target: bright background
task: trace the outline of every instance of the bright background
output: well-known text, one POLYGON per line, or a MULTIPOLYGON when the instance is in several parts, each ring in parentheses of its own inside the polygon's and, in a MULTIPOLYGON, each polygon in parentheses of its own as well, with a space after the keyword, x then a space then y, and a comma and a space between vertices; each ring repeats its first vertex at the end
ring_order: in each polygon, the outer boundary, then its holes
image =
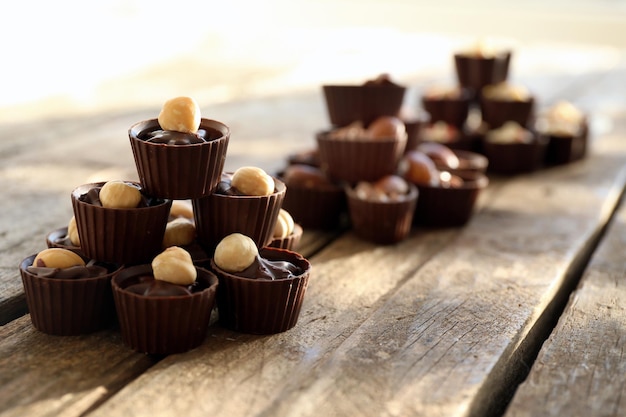
MULTIPOLYGON (((214 102, 318 88, 321 83, 335 81, 359 81, 386 71, 401 81, 419 75, 433 77, 451 73, 450 51, 481 37, 488 37, 532 49, 534 53, 551 44, 572 45, 561 57, 547 56, 541 62, 544 71, 552 65, 570 62, 573 73, 611 65, 626 47, 626 2, 618 0, 528 0, 524 1, 400 0, 239 0, 217 1, 104 0, 96 2, 73 0, 26 0, 5 2, 0 7, 0 51, 2 58, 0 85, 0 121, 157 105, 173 95, 192 94, 201 101, 214 102), (599 46, 598 59, 582 62, 576 58, 576 50, 599 46)), ((525 67, 522 52, 515 69, 530 72, 539 68, 525 67)))

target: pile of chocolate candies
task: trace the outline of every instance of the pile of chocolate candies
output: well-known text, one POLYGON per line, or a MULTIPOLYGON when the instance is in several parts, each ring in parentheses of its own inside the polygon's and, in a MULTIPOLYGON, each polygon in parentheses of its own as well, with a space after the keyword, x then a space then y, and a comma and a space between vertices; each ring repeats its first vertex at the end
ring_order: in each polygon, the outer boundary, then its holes
POLYGON ((330 228, 345 224, 362 238, 378 244, 394 244, 406 238, 414 226, 429 227, 443 227, 464 225, 469 219, 478 195, 488 182, 483 170, 486 160, 482 155, 472 156, 472 163, 484 166, 476 168, 454 152, 443 145, 432 143, 427 144, 416 143, 423 123, 399 119, 406 88, 394 82, 385 74, 359 85, 323 85, 324 96, 332 126, 328 129, 316 133, 317 148, 289 156, 287 165, 280 174, 290 191, 283 205, 304 228, 330 228))
POLYGON ((510 81, 509 72, 512 55, 511 49, 498 49, 480 40, 470 48, 457 52, 453 55, 457 84, 449 85, 432 85, 421 93, 421 103, 428 117, 419 131, 418 142, 437 142, 455 150, 476 152, 487 157, 489 174, 511 175, 533 171, 546 166, 569 163, 583 158, 587 154, 588 126, 587 118, 583 112, 565 100, 559 100, 543 111, 538 112, 538 97, 521 84, 510 81))
POLYGON ((287 330, 296 324, 309 277, 310 263, 294 250, 303 231, 281 207, 286 191, 284 183, 257 167, 242 167, 232 173, 222 172, 231 131, 222 122, 201 118, 198 104, 190 97, 177 97, 166 102, 158 118, 139 122, 129 128, 129 137, 140 182, 118 180, 80 185, 70 193, 74 215, 67 226, 53 231, 46 237, 48 248, 23 260, 19 267, 33 326, 42 332, 59 335, 83 334, 101 329, 118 321, 124 342, 137 351, 155 354, 183 352, 199 345, 206 337, 213 308, 217 303, 220 324, 233 330, 249 333, 270 334, 287 330))
POLYGON ((350 226, 363 238, 382 244, 395 243, 405 238, 410 230, 410 224, 422 227, 459 227, 469 222, 479 193, 489 184, 486 174, 511 175, 532 171, 544 166, 567 163, 580 159, 586 154, 588 130, 585 114, 566 101, 560 101, 541 114, 536 114, 536 98, 527 89, 508 80, 511 51, 488 48, 485 43, 480 42, 468 50, 455 53, 453 58, 458 82, 451 86, 431 86, 420 94, 420 118, 406 119, 401 116, 406 87, 393 82, 386 73, 360 84, 321 86, 332 127, 316 134, 316 147, 288 157, 286 166, 280 175, 290 189, 283 206, 306 228, 320 229, 350 226), (411 184, 417 188, 417 198, 414 202, 411 184))

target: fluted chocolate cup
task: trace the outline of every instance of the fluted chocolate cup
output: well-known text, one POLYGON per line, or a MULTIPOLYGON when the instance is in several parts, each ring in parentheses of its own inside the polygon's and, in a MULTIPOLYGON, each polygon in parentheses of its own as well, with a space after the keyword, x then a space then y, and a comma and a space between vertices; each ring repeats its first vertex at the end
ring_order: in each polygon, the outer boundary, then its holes
POLYGON ((469 54, 458 53, 454 54, 454 61, 457 78, 461 86, 468 89, 472 94, 474 99, 478 98, 481 90, 484 86, 504 81, 508 78, 509 67, 511 56, 511 51, 506 50, 499 53, 494 56, 487 57, 477 56, 469 54))
POLYGON ((490 129, 494 129, 500 127, 509 121, 515 122, 522 126, 527 126, 531 120, 535 104, 534 98, 530 97, 526 100, 498 100, 485 97, 480 98, 480 105, 483 121, 487 123, 490 129))
POLYGON ((268 280, 244 278, 222 270, 211 260, 211 266, 219 280, 219 287, 217 301, 220 325, 229 329, 243 333, 260 334, 273 334, 287 331, 296 325, 308 284, 311 268, 310 262, 297 252, 274 248, 264 248, 259 251, 260 256, 269 260, 278 261, 287 261, 299 267, 303 272, 296 276, 285 279, 268 280))
POLYGON ((218 281, 214 273, 203 268, 196 267, 197 282, 205 288, 190 295, 164 296, 144 296, 124 290, 129 286, 138 282, 141 276, 152 275, 152 266, 148 264, 121 269, 113 278, 110 284, 112 289, 123 342, 137 352, 162 355, 185 352, 198 346, 204 341, 209 327, 211 312, 215 304, 218 281))
POLYGON ((385 84, 381 85, 322 85, 327 110, 331 124, 336 127, 346 126, 356 121, 361 121, 366 126, 380 116, 399 116, 404 99, 406 87, 394 84, 385 84))
POLYGON ((436 98, 425 96, 423 96, 421 100, 425 111, 430 115, 430 122, 433 123, 438 121, 442 121, 461 129, 465 123, 468 116, 471 102, 471 96, 468 90, 462 88, 460 97, 456 98, 436 98))
POLYGON ((541 134, 547 142, 545 161, 547 165, 560 165, 576 161, 584 158, 587 152, 588 142, 588 124, 586 120, 580 133, 576 135, 571 135, 541 134))
POLYGON ((356 234, 366 240, 379 244, 393 244, 405 239, 411 231, 412 221, 418 196, 418 189, 411 183, 409 191, 406 195, 393 201, 373 201, 359 198, 352 187, 346 187, 349 211, 352 227, 356 234))
POLYGON ((258 247, 265 247, 271 243, 273 232, 286 192, 285 183, 274 177, 275 192, 266 196, 237 196, 214 193, 206 197, 192 200, 195 221, 198 240, 209 254, 213 253, 218 243, 225 237, 233 233, 241 233, 251 238, 258 247))
POLYGON ((76 221, 83 254, 89 258, 100 261, 120 264, 134 264, 148 262, 160 251, 172 201, 168 199, 155 198, 145 195, 141 185, 128 181, 141 190, 146 205, 141 207, 124 209, 114 208, 105 208, 98 204, 93 204, 87 200, 88 193, 101 188, 106 182, 84 184, 74 189, 71 194, 72 205, 76 221))
POLYGON ((207 141, 202 143, 175 145, 147 142, 148 134, 160 129, 157 118, 136 123, 130 128, 128 133, 140 182, 148 194, 158 197, 172 199, 187 199, 203 197, 212 193, 217 185, 224 166, 230 135, 230 129, 221 122, 203 118, 200 124, 199 133, 204 132, 204 136, 207 141))
POLYGON ((456 149, 452 149, 453 153, 457 156, 459 163, 458 167, 452 168, 438 160, 434 160, 436 166, 439 171, 447 171, 452 174, 463 176, 470 175, 474 173, 486 173, 489 163, 488 158, 481 154, 471 151, 456 149))
POLYGON ((338 181, 344 181, 351 184, 361 181, 374 181, 387 175, 391 175, 396 172, 398 163, 404 152, 406 145, 406 135, 400 138, 360 139, 343 139, 330 137, 329 132, 325 131, 317 133, 316 138, 319 150, 321 168, 329 178, 338 181))
POLYGON ((345 192, 342 187, 334 185, 321 185, 314 187, 308 187, 300 185, 288 185, 288 190, 285 196, 282 207, 289 212, 295 221, 307 229, 329 230, 338 228, 341 224, 347 208, 345 192))
POLYGON ((70 250, 82 256, 81 248, 71 243, 68 234, 68 227, 62 227, 52 231, 46 235, 46 244, 48 248, 60 248, 70 250))
POLYGON ((101 330, 115 323, 115 309, 111 289, 111 279, 118 267, 113 265, 105 265, 110 273, 97 277, 69 279, 42 277, 27 271, 28 267, 33 265, 36 254, 24 259, 20 264, 19 268, 31 321, 36 329, 47 334, 65 336, 85 334, 101 330))
POLYGON ((268 246, 270 247, 289 250, 292 251, 297 251, 303 234, 303 228, 299 224, 295 224, 292 233, 287 236, 283 237, 273 237, 271 242, 268 246))
POLYGON ((471 218, 478 197, 480 193, 488 184, 488 178, 482 173, 469 173, 460 175, 463 180, 462 186, 454 187, 447 187, 417 184, 419 195, 413 220, 413 224, 428 227, 456 227, 465 225, 471 218))
POLYGON ((511 175, 535 171, 541 167, 544 163, 547 146, 547 138, 543 136, 536 136, 532 142, 528 143, 495 143, 485 140, 483 144, 485 155, 489 161, 488 172, 506 175, 511 175))

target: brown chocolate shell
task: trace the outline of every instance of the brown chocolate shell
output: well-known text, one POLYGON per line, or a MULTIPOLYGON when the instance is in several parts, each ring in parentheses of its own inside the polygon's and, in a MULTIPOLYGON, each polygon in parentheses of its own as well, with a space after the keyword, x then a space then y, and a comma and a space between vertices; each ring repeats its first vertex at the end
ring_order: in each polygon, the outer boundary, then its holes
POLYGON ((349 211, 352 227, 356 234, 366 240, 379 244, 391 244, 396 243, 406 238, 410 232, 418 194, 417 188, 411 184, 407 195, 397 201, 384 202, 367 200, 359 198, 352 187, 346 187, 349 211))
POLYGON ((322 87, 325 101, 330 121, 333 126, 338 127, 346 126, 356 121, 361 121, 365 125, 369 125, 372 121, 381 116, 399 116, 407 87, 391 84, 382 85, 323 85, 322 87))
POLYGON ((186 199, 197 198, 211 194, 219 182, 224 165, 230 134, 229 128, 221 122, 203 118, 200 125, 200 129, 205 130, 210 140, 202 143, 181 145, 172 145, 149 142, 145 140, 147 133, 160 129, 157 119, 152 119, 133 124, 128 133, 139 179, 148 194, 158 197, 172 199, 186 199))
POLYGON ((308 284, 311 268, 310 263, 301 255, 295 252, 274 248, 264 248, 259 251, 262 257, 272 260, 286 260, 300 267, 304 272, 298 276, 287 279, 271 280, 261 280, 245 278, 223 271, 211 261, 212 268, 219 280, 219 289, 217 299, 220 325, 229 329, 244 333, 259 334, 273 334, 287 331, 296 325, 308 284))
POLYGON ((197 281, 202 283, 206 288, 190 295, 170 296, 143 296, 123 289, 135 282, 138 276, 153 274, 151 265, 138 265, 120 270, 114 277, 111 282, 123 342, 137 352, 162 355, 185 352, 198 346, 204 341, 209 327, 211 312, 215 304, 218 281, 216 276, 210 271, 197 267, 197 281))
POLYGON ((115 310, 110 282, 115 271, 112 265, 109 274, 97 277, 74 279, 65 279, 41 277, 28 271, 27 268, 33 264, 36 254, 23 259, 19 267, 27 304, 33 326, 40 331, 48 334, 65 336, 85 334, 101 330, 115 323, 115 310))
POLYGON ((81 251, 89 258, 104 262, 109 262, 117 264, 135 264, 149 261, 160 251, 172 201, 167 199, 151 199, 153 204, 146 207, 127 209, 107 208, 84 201, 84 197, 91 189, 102 186, 104 182, 80 185, 71 192, 72 205, 77 224, 81 246, 81 251))

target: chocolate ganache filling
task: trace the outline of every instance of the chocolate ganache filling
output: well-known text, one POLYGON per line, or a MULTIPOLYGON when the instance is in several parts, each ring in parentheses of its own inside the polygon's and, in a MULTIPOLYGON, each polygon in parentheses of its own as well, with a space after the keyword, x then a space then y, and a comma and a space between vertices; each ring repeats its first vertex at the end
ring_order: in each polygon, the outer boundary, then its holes
POLYGON ((270 260, 257 256, 252 264, 247 268, 242 271, 235 274, 237 276, 251 279, 266 280, 277 280, 293 278, 301 275, 304 271, 299 267, 290 262, 282 260, 270 260))
MULTIPOLYGON (((98 206, 102 206, 99 195, 102 186, 92 188, 86 193, 81 195, 79 198, 80 201, 98 206)), ((152 197, 148 197, 142 193, 142 198, 137 208, 141 208, 155 206, 163 203, 164 200, 152 197)))
POLYGON ((206 138, 206 132, 202 130, 197 133, 187 133, 175 131, 163 130, 157 130, 155 131, 149 132, 147 142, 171 145, 187 145, 207 142, 206 138))
POLYGON ((26 268, 28 272, 39 277, 61 279, 69 279, 96 278, 109 274, 109 268, 101 264, 97 264, 93 259, 83 266, 74 266, 67 268, 53 268, 36 265, 33 265, 26 268))
POLYGON ((136 278, 137 282, 126 287, 125 290, 139 295, 151 297, 168 296, 184 296, 199 292, 207 288, 203 284, 197 281, 189 285, 180 285, 161 280, 154 279, 154 277, 150 275, 144 275, 136 278))

